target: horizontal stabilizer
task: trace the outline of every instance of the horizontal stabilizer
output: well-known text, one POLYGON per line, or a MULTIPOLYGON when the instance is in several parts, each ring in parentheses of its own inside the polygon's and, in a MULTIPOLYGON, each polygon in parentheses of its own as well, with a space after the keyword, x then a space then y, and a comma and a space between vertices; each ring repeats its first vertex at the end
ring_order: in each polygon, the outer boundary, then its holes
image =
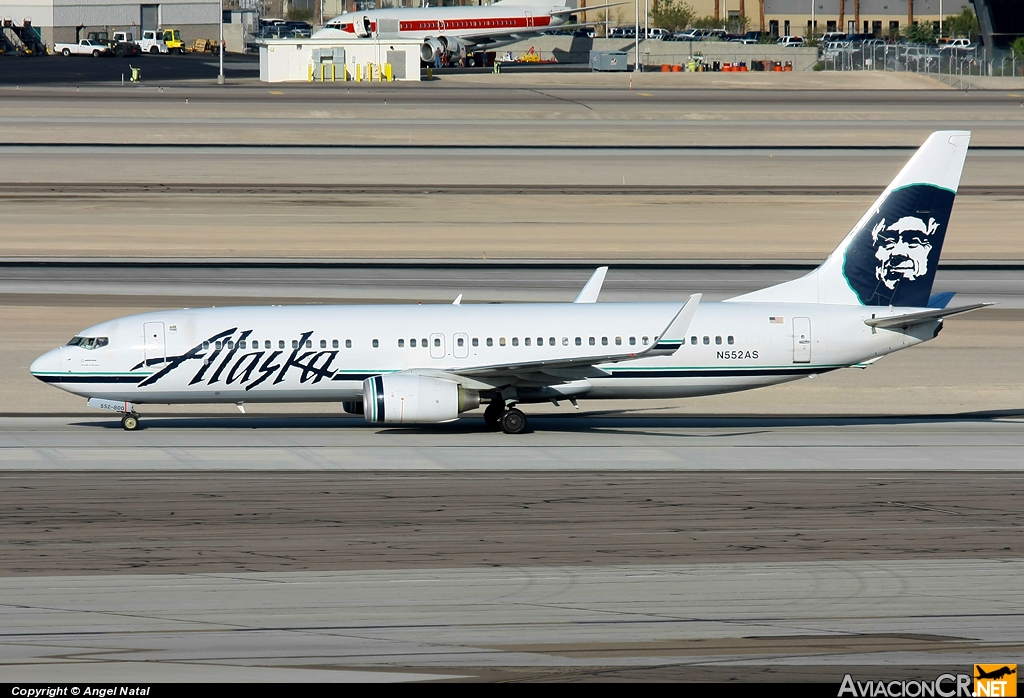
MULTIPOLYGON (((627 4, 627 2, 618 2, 609 4, 594 6, 589 6, 581 8, 567 8, 559 10, 550 11, 551 16, 566 15, 580 13, 603 9, 627 4)), ((508 5, 516 4, 516 0, 509 0, 508 5)))
POLYGON ((987 302, 953 308, 937 308, 919 312, 890 316, 865 319, 865 324, 878 328, 907 327, 924 322, 931 321, 954 315, 973 311, 982 308, 995 305, 995 303, 987 302))

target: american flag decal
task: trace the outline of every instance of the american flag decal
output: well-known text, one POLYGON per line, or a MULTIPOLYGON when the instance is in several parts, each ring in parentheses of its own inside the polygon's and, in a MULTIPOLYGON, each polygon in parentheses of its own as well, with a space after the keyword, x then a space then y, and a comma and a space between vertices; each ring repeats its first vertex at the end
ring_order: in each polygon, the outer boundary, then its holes
POLYGON ((781 316, 769 316, 769 320, 771 324, 783 324, 785 319, 781 316))

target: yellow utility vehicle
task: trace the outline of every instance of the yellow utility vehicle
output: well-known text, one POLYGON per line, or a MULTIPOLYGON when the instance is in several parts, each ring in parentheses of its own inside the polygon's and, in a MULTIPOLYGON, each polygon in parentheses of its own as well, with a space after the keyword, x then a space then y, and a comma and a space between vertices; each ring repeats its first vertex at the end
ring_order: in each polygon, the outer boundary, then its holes
POLYGON ((185 45, 180 36, 179 30, 165 28, 160 30, 162 33, 164 42, 171 53, 183 54, 185 51, 185 45))

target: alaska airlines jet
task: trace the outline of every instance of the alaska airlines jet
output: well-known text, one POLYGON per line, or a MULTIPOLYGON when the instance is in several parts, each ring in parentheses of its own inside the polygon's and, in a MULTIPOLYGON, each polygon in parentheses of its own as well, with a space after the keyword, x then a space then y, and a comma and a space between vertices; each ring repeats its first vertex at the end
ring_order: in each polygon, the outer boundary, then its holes
POLYGON ((620 2, 579 9, 568 6, 568 0, 502 0, 488 6, 401 8, 348 12, 333 18, 312 37, 316 39, 393 38, 411 38, 423 40, 421 59, 428 62, 439 52, 456 59, 464 47, 467 52, 492 49, 518 41, 528 36, 566 24, 571 15, 587 10, 596 10, 624 3, 620 2))
POLYGON ((672 398, 718 394, 773 385, 853 366, 863 367, 888 354, 936 338, 946 317, 991 304, 947 308, 952 293, 930 294, 971 134, 951 131, 933 133, 822 265, 802 278, 724 301, 701 303, 699 294, 677 303, 596 303, 606 269, 599 269, 573 303, 477 304, 416 305, 252 307, 171 310, 119 318, 84 330, 66 345, 37 358, 30 370, 39 380, 88 399, 90 406, 123 412, 122 425, 129 431, 138 427, 137 404, 235 403, 243 412, 245 403, 299 401, 342 402, 344 410, 377 424, 446 423, 483 404, 486 425, 510 433, 523 432, 528 421, 518 405, 560 400, 672 398))

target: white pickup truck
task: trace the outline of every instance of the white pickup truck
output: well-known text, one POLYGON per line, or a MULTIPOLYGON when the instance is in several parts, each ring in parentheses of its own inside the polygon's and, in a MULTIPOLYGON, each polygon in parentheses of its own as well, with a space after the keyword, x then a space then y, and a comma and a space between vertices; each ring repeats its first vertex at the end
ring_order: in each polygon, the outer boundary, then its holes
POLYGON ((143 31, 142 36, 137 42, 140 46, 143 53, 158 54, 168 54, 170 51, 163 38, 163 32, 147 30, 149 31, 143 31))
POLYGON ((78 55, 90 55, 94 57, 107 56, 111 55, 111 50, 107 45, 96 40, 82 39, 77 44, 61 43, 56 43, 53 49, 55 53, 59 53, 65 56, 78 55))

